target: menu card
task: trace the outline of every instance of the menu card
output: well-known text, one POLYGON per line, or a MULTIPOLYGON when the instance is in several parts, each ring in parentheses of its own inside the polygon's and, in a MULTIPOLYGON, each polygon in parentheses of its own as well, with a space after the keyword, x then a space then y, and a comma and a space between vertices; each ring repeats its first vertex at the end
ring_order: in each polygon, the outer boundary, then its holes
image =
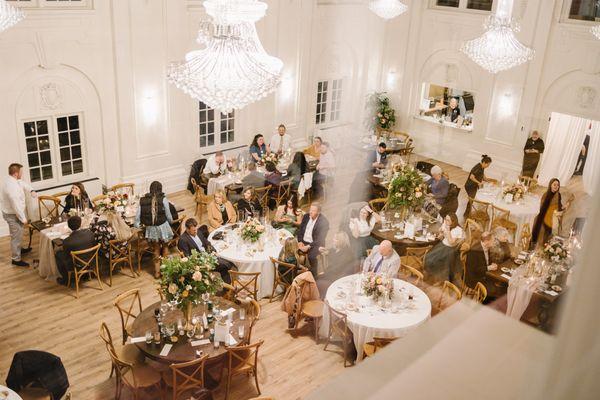
POLYGON ((414 237, 415 235, 415 225, 409 222, 406 222, 404 228, 404 236, 410 238, 414 237))
POLYGON ((219 323, 215 324, 215 328, 214 341, 221 342, 227 342, 228 337, 231 325, 230 321, 227 320, 225 324, 219 323))
POLYGON ((208 339, 201 339, 199 340, 193 341, 191 342, 191 346, 196 347, 194 346, 199 346, 209 344, 210 342, 210 340, 208 339))
POLYGON ((172 347, 172 344, 165 344, 163 348, 160 353, 160 356, 164 356, 163 357, 168 355, 172 347))
POLYGON ((145 337, 131 337, 130 340, 131 343, 136 343, 143 342, 145 341, 145 337))

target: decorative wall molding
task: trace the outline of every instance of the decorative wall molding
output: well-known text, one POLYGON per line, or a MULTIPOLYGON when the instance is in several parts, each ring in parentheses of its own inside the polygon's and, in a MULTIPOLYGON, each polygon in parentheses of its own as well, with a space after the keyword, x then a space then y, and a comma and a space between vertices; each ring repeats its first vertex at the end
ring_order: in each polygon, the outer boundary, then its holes
POLYGON ((43 85, 39 88, 40 104, 42 109, 55 110, 61 108, 63 105, 63 95, 61 90, 58 84, 54 82, 50 82, 43 85))

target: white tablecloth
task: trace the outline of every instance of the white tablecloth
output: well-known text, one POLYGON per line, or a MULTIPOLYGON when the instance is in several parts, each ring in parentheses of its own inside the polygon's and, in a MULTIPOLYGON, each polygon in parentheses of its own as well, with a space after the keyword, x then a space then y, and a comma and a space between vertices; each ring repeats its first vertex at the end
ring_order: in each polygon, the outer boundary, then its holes
POLYGON ((226 186, 235 183, 241 183, 241 175, 231 174, 227 174, 217 177, 209 179, 207 187, 207 194, 210 195, 214 194, 218 190, 224 190, 226 186))
POLYGON ((0 385, 0 400, 22 400, 22 399, 19 395, 9 388, 2 385, 0 385))
POLYGON ((53 240, 59 238, 64 239, 69 235, 70 230, 65 222, 54 225, 54 226, 50 228, 42 230, 40 234, 39 265, 38 272, 41 277, 48 281, 54 282, 58 279, 62 277, 57 267, 56 262, 53 244, 52 243, 53 240))
POLYGON ((363 346, 375 337, 387 338, 392 337, 401 337, 405 335, 411 330, 428 320, 431 313, 431 302, 425 293, 415 286, 405 281, 394 279, 394 295, 392 299, 392 307, 388 310, 382 311, 371 298, 368 298, 358 291, 359 287, 356 283, 360 278, 358 274, 342 277, 331 284, 327 291, 323 321, 320 330, 320 335, 326 337, 328 333, 329 321, 327 304, 333 306, 335 310, 347 314, 348 325, 353 334, 354 342, 358 355, 358 361, 362 360, 363 346), (346 305, 349 301, 353 290, 357 294, 358 311, 350 311, 346 309, 346 305), (409 293, 413 294, 413 300, 406 300, 409 293))
POLYGON ((219 228, 210 234, 208 239, 215 248, 219 256, 235 264, 240 272, 261 272, 258 282, 258 295, 260 299, 271 295, 273 287, 274 273, 274 269, 269 257, 278 258, 280 252, 282 248, 282 242, 291 235, 287 230, 281 229, 277 231, 273 230, 273 236, 270 238, 268 233, 263 234, 264 247, 263 251, 257 251, 258 243, 250 244, 242 240, 236 230, 227 229, 232 226, 230 225, 219 228), (212 237, 218 232, 223 232, 225 236, 222 240, 216 240, 212 237))
POLYGON ((522 227, 525 223, 529 223, 532 229, 535 218, 539 212, 540 196, 528 193, 521 199, 512 203, 506 203, 502 197, 502 189, 498 187, 490 187, 479 189, 475 199, 493 204, 497 207, 510 211, 510 220, 518 225, 516 236, 516 241, 520 236, 522 227))

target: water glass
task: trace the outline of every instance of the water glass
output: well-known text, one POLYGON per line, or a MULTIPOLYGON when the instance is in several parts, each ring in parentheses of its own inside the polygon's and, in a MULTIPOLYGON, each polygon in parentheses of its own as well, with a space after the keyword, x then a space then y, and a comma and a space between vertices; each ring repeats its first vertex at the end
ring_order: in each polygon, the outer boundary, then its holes
POLYGON ((220 345, 220 342, 216 340, 213 340, 213 345, 215 349, 219 349, 220 345))
POLYGON ((153 338, 153 334, 152 331, 146 331, 145 336, 146 345, 147 344, 151 344, 153 338))
POLYGON ((188 341, 191 342, 191 339, 194 337, 195 333, 195 325, 191 325, 191 326, 186 332, 186 336, 188 337, 188 341))
POLYGON ((240 320, 245 320, 246 312, 245 308, 240 308, 239 310, 239 314, 240 320))
POLYGON ((239 325, 238 330, 238 337, 241 339, 245 338, 244 337, 245 326, 242 324, 243 325, 239 325))

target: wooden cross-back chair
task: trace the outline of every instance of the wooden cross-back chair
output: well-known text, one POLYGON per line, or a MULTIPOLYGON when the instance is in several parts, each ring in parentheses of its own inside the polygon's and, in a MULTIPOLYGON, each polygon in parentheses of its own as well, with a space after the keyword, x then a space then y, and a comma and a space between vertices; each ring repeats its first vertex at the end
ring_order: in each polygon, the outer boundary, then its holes
POLYGON ((131 238, 125 241, 121 241, 114 239, 109 241, 109 286, 112 286, 112 278, 114 270, 120 265, 122 267, 128 267, 131 273, 130 277, 134 278, 138 277, 134 270, 134 265, 132 259, 132 251, 131 238))
POLYGON ((113 304, 117 309, 120 315, 122 331, 122 339, 124 345, 130 334, 130 327, 133 322, 142 311, 140 288, 134 288, 118 295, 113 302, 113 304))
POLYGON ((61 202, 60 209, 61 207, 61 213, 64 209, 64 207, 62 203, 65 200, 66 196, 70 194, 70 191, 60 191, 62 192, 53 193, 51 196, 59 199, 61 202))
POLYGON ((434 246, 430 246, 418 247, 407 247, 406 250, 405 255, 400 257, 401 265, 407 266, 411 267, 420 271, 424 271, 424 261, 427 254, 434 246))
POLYGON ((479 223, 483 230, 487 230, 489 225, 490 219, 490 209, 491 205, 490 203, 474 199, 469 197, 469 202, 471 206, 470 211, 468 218, 469 218, 479 223))
POLYGON ((107 198, 108 198, 108 196, 104 194, 102 194, 97 196, 96 196, 93 198, 91 200, 95 208, 96 207, 101 203, 99 202, 101 202, 107 198))
POLYGON ((422 272, 411 266, 405 265, 401 263, 400 268, 400 270, 406 274, 409 279, 410 282, 416 286, 420 286, 423 281, 424 277, 424 275, 422 272))
POLYGON ((365 343, 363 347, 363 357, 368 357, 373 355, 379 350, 383 348, 398 338, 396 337, 385 338, 381 337, 373 337, 373 341, 365 343))
POLYGON ((438 300, 436 303, 436 313, 438 313, 456 302, 461 300, 462 294, 458 287, 457 287, 452 283, 448 281, 444 281, 441 287, 440 295, 438 300))
POLYGON ((512 236, 514 241, 518 227, 516 223, 510 221, 510 211, 496 206, 492 204, 491 206, 492 216, 491 225, 491 229, 498 227, 502 227, 506 229, 512 236))
MULTIPOLYGON (((144 363, 144 355, 139 350, 136 345, 132 343, 123 345, 119 348, 116 348, 112 339, 112 336, 108 327, 106 323, 102 321, 100 328, 99 337, 104 341, 106 346, 112 350, 117 356, 120 359, 128 363, 135 364, 144 363)), ((111 367, 110 378, 115 371, 113 363, 111 367)))
POLYGON ((246 296, 258 301, 258 279, 261 274, 260 272, 242 272, 230 270, 228 270, 231 280, 231 285, 233 288, 233 294, 235 298, 239 298, 240 294, 246 294, 246 296))
POLYGON ((480 239, 481 235, 483 232, 483 227, 476 221, 472 219, 467 218, 464 225, 464 229, 466 233, 466 241, 469 245, 480 239))
POLYGON ((333 338, 340 338, 342 342, 344 361, 344 367, 350 366, 354 364, 353 360, 349 359, 350 353, 350 347, 352 340, 352 333, 348 327, 347 322, 347 315, 334 309, 330 304, 327 306, 329 319, 328 334, 324 349, 326 351, 333 338))
POLYGON ((107 350, 109 354, 116 373, 117 382, 115 390, 115 399, 120 399, 123 387, 126 386, 132 391, 134 400, 141 400, 149 397, 140 397, 140 392, 152 388, 156 389, 158 395, 162 395, 161 386, 161 375, 151 367, 145 364, 134 364, 121 359, 111 348, 107 346, 107 350))
POLYGON ((173 238, 167 243, 168 247, 177 247, 177 244, 181 235, 183 231, 183 224, 186 219, 186 215, 181 215, 178 219, 174 220, 171 224, 171 226, 173 233, 173 238))
POLYGON ((107 190, 110 192, 112 192, 124 194, 128 194, 128 196, 133 196, 135 193, 134 189, 136 184, 132 183, 120 183, 115 185, 114 185, 107 190))
POLYGON ((194 200, 196 203, 195 215, 201 218, 209 203, 213 200, 214 196, 212 195, 207 195, 203 187, 197 184, 196 180, 193 178, 191 178, 191 182, 194 188, 194 200))
POLYGON ((296 275, 303 272, 307 271, 307 269, 301 266, 294 264, 287 263, 272 257, 269 257, 274 269, 274 277, 273 288, 269 302, 271 302, 275 297, 275 293, 278 287, 280 287, 284 290, 279 295, 284 295, 290 286, 292 282, 296 275))
POLYGON ((379 198, 371 200, 368 203, 370 208, 375 212, 379 212, 387 209, 387 198, 379 198))
POLYGON ((474 291, 471 297, 477 302, 479 303, 483 303, 483 302, 487 297, 487 290, 484 284, 480 282, 477 282, 476 287, 475 285, 474 291))
POLYGON ((268 185, 263 187, 257 188, 255 188, 255 194, 257 198, 259 203, 263 209, 263 212, 266 213, 268 209, 268 205, 269 195, 272 185, 268 185))
POLYGON ((522 227, 518 244, 520 251, 528 251, 531 243, 532 237, 531 227, 530 227, 529 223, 524 223, 522 227))
POLYGON ((227 382, 225 399, 228 399, 230 390, 232 377, 240 374, 249 375, 254 375, 256 387, 259 396, 261 393, 257 376, 258 362, 258 354, 260 346, 265 342, 261 340, 254 344, 231 347, 227 347, 227 382))
POLYGON ((275 207, 279 207, 282 203, 288 199, 291 193, 292 187, 292 180, 291 178, 280 182, 275 199, 275 207))
POLYGON ((209 355, 207 354, 202 357, 191 361, 171 364, 168 371, 163 372, 162 377, 166 385, 172 389, 172 400, 176 400, 180 399, 182 395, 193 390, 202 388, 206 385, 204 381, 206 360, 208 359, 209 355))
POLYGON ((58 218, 60 211, 61 203, 61 199, 53 196, 45 195, 40 195, 37 197, 38 203, 38 212, 40 220, 47 216, 53 218, 58 218))
POLYGON ((68 272, 68 281, 67 286, 70 287, 71 279, 72 275, 74 277, 76 289, 76 298, 79 298, 79 283, 83 275, 95 276, 99 284, 99 290, 103 290, 102 282, 100 276, 98 255, 101 244, 98 244, 90 248, 78 251, 71 251, 72 265, 72 270, 68 272))
POLYGON ((523 185, 529 189, 529 190, 533 190, 538 186, 538 182, 535 178, 527 176, 519 176, 519 179, 523 185))

